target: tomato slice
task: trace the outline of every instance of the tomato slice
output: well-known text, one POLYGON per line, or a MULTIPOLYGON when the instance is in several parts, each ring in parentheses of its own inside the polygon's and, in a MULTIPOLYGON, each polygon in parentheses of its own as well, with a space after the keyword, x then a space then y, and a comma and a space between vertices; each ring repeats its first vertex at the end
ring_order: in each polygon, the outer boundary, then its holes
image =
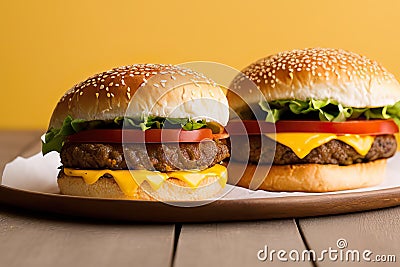
POLYGON ((193 130, 189 131, 178 129, 151 129, 144 131, 136 129, 95 129, 82 131, 67 137, 67 142, 80 143, 156 143, 187 142, 200 142, 206 139, 222 139, 228 137, 227 133, 213 134, 212 133, 211 129, 205 128, 206 129, 193 130))
POLYGON ((372 135, 393 134, 399 132, 398 126, 396 124, 393 120, 349 120, 351 121, 339 122, 308 121, 277 121, 276 126, 277 132, 318 132, 325 133, 348 134, 357 134, 372 135))
POLYGON ((239 121, 231 121, 226 128, 230 135, 243 135, 243 130, 237 131, 241 127, 238 125, 244 125, 248 135, 258 135, 262 133, 298 132, 315 133, 353 134, 366 135, 374 135, 393 134, 399 132, 399 129, 397 125, 393 120, 389 119, 390 120, 353 120, 342 122, 310 121, 300 120, 280 120, 276 124, 262 121, 251 120, 239 121))
POLYGON ((225 130, 224 132, 216 134, 213 134, 213 139, 219 139, 217 140, 221 139, 225 139, 229 137, 229 135, 225 130))
POLYGON ((263 121, 251 120, 233 120, 228 122, 228 125, 224 128, 228 131, 229 135, 258 135, 262 133, 272 133, 276 132, 275 124, 273 123, 268 123, 263 121))

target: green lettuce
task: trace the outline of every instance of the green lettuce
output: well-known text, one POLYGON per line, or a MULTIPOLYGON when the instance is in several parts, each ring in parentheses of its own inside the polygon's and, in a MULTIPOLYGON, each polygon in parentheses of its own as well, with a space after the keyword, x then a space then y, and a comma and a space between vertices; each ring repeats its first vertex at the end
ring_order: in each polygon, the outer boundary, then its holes
POLYGON ((195 130, 203 128, 210 128, 213 133, 219 133, 219 127, 217 123, 213 122, 206 122, 206 120, 197 120, 177 118, 165 118, 153 116, 143 117, 140 121, 129 117, 117 117, 113 120, 106 121, 100 120, 87 121, 80 119, 74 119, 70 116, 66 116, 60 129, 53 128, 49 129, 45 135, 44 141, 42 143, 42 153, 44 155, 52 151, 60 152, 63 145, 67 137, 68 136, 84 130, 95 129, 120 129, 124 126, 126 128, 140 129, 144 131, 148 129, 175 128, 181 128, 185 130, 195 130))
POLYGON ((361 108, 345 107, 336 101, 330 100, 319 100, 311 99, 306 101, 298 100, 277 100, 269 102, 261 101, 259 104, 262 110, 267 111, 266 121, 271 122, 275 122, 282 119, 313 119, 323 121, 342 122, 351 119, 363 118, 368 119, 393 119, 400 128, 400 101, 393 105, 373 108, 361 108))

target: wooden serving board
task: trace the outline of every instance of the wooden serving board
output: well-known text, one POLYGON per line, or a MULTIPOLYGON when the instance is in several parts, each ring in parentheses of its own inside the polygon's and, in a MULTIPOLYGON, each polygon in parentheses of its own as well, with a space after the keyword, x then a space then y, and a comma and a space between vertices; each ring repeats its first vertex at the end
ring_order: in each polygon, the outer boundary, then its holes
POLYGON ((26 209, 62 215, 96 219, 141 222, 174 222, 178 223, 191 222, 207 222, 257 220, 283 218, 295 218, 346 213, 370 210, 400 205, 400 187, 363 192, 319 195, 252 199, 220 200, 201 206, 188 208, 174 206, 159 202, 90 198, 24 191, 0 185, 0 203, 26 209))

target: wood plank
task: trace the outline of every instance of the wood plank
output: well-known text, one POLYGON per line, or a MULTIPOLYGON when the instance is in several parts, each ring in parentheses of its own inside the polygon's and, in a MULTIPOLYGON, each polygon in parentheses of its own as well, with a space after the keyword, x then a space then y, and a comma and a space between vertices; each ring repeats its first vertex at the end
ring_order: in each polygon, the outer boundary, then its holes
POLYGON ((0 209, 0 251, 1 265, 10 267, 17 266, 39 266, 43 267, 52 266, 93 266, 170 266, 174 239, 174 225, 136 225, 103 223, 82 221, 75 222, 65 218, 61 220, 43 217, 36 215, 18 214, 0 209))
POLYGON ((267 245, 269 250, 273 249, 278 250, 283 249, 289 252, 294 249, 299 250, 304 250, 305 246, 301 238, 294 220, 275 220, 273 221, 245 222, 229 223, 183 225, 178 243, 174 265, 175 267, 194 266, 233 266, 256 266, 272 264, 275 266, 286 266, 295 264, 297 266, 312 266, 311 262, 282 262, 275 258, 271 263, 268 258, 265 262, 258 260, 257 253, 267 245))
POLYGON ((40 152, 41 152, 41 150, 42 144, 40 140, 38 139, 39 140, 35 140, 28 145, 30 146, 26 146, 24 150, 20 153, 20 156, 25 157, 25 158, 30 157, 40 152))
POLYGON ((40 140, 40 137, 43 133, 43 131, 37 130, 22 131, 16 130, 4 130, 0 131, 0 143, 1 151, 8 151, 11 149, 23 149, 24 147, 35 139, 40 140))
POLYGON ((6 163, 10 161, 17 156, 22 153, 22 151, 28 149, 33 142, 40 142, 40 137, 44 131, 24 131, 10 130, 4 131, 4 130, 0 132, 0 175, 3 171, 4 167, 6 163))
MULTIPOLYGON (((330 248, 337 249, 337 241, 340 239, 345 239, 347 243, 347 247, 342 251, 353 250, 358 250, 362 253, 365 249, 373 252, 371 259, 378 255, 396 255, 398 263, 400 260, 398 253, 400 250, 400 207, 393 207, 379 210, 335 216, 320 217, 303 219, 299 220, 300 230, 304 233, 305 239, 310 248, 319 251, 330 248)), ((317 266, 336 266, 340 265, 353 266, 366 266, 366 261, 356 262, 337 262, 326 260, 323 262, 317 262, 317 266)), ((388 265, 395 266, 396 262, 388 265)), ((369 264, 374 267, 374 262, 369 264)))

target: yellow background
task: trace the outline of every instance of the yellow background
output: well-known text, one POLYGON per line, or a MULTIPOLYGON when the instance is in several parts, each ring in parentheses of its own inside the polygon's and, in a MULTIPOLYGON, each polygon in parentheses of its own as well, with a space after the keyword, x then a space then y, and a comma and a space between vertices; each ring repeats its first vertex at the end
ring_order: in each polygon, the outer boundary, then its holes
POLYGON ((1 1, 0 6, 1 41, 0 45, 1 65, 1 83, 0 128, 46 128, 53 108, 64 92, 75 84, 93 74, 116 66, 137 63, 180 63, 197 60, 215 61, 241 69, 258 58, 283 50, 316 46, 345 48, 363 54, 379 61, 400 78, 400 1, 393 0, 365 1, 345 0, 325 1, 321 0, 291 1, 205 1, 113 1, 99 0, 85 1, 29 0, 19 1, 1 1))

